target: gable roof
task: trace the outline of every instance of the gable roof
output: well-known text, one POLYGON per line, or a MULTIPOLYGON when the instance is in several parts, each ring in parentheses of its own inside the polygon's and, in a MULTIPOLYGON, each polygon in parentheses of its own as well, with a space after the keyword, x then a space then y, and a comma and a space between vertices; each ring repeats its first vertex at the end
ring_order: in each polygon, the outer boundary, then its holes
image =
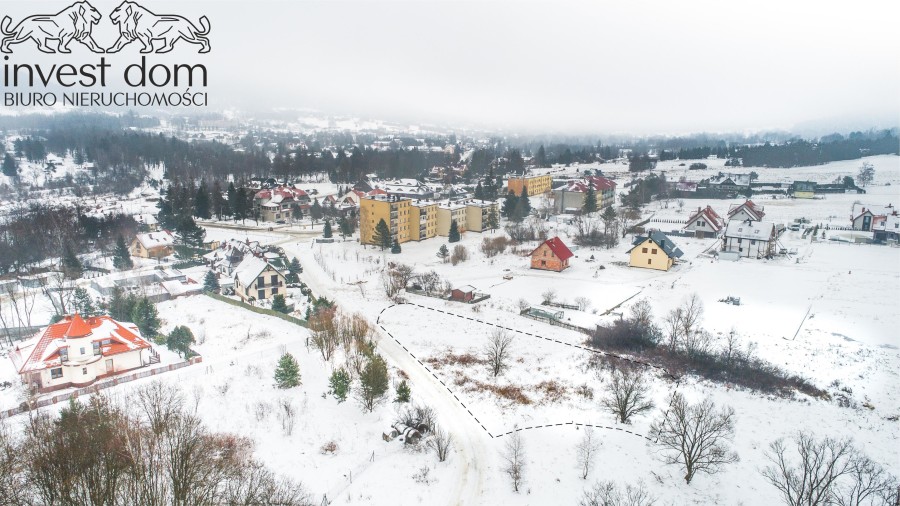
POLYGON ((136 235, 136 239, 145 249, 149 249, 157 247, 170 246, 174 245, 174 236, 167 230, 136 235))
POLYGON ((885 206, 877 205, 870 205, 857 203, 853 204, 851 220, 855 220, 864 214, 869 213, 873 216, 882 216, 897 215, 897 210, 890 203, 885 206))
POLYGON ((552 237, 554 238, 548 239, 532 251, 531 256, 542 246, 546 244, 557 258, 564 261, 572 257, 573 254, 569 248, 563 243, 559 237, 552 237))
POLYGON ((615 182, 607 178, 599 176, 589 176, 583 179, 568 181, 562 189, 567 192, 577 192, 581 193, 587 191, 589 185, 593 188, 595 192, 602 192, 608 190, 615 190, 616 186, 615 182))
POLYGON ((724 222, 720 216, 709 206, 704 209, 698 209, 688 220, 684 228, 689 227, 693 222, 702 217, 704 217, 712 229, 717 232, 723 228, 724 222))
POLYGON ((254 256, 247 256, 236 268, 234 274, 235 278, 245 287, 250 285, 269 265, 265 260, 254 256))
POLYGON ((729 218, 743 210, 756 221, 760 221, 765 215, 763 211, 764 208, 755 204, 752 200, 747 199, 744 203, 737 205, 732 205, 729 210, 728 215, 729 218))
POLYGON ((60 349, 68 347, 70 339, 88 339, 92 343, 97 342, 101 343, 101 353, 105 356, 151 347, 150 343, 142 338, 138 329, 133 323, 121 323, 106 315, 84 318, 77 314, 65 317, 60 322, 47 326, 30 339, 17 344, 10 356, 19 373, 41 370, 61 365, 60 349), (108 344, 102 344, 105 340, 109 340, 108 344))
POLYGON ((725 232, 725 237, 739 238, 743 239, 769 241, 774 232, 774 223, 758 221, 735 221, 733 220, 729 222, 725 232))
POLYGON ((649 232, 648 236, 639 236, 634 239, 632 248, 631 248, 626 252, 629 253, 636 248, 648 240, 656 244, 669 258, 679 258, 683 256, 683 252, 677 246, 674 242, 663 233, 655 230, 649 232))

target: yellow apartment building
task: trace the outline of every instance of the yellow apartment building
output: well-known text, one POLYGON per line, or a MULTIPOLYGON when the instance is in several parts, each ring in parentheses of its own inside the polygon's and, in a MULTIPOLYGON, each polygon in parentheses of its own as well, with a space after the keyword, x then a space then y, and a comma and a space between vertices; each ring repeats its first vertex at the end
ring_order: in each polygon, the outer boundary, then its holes
POLYGON ((456 221, 458 230, 462 235, 467 229, 467 205, 455 202, 443 202, 437 206, 437 235, 448 237, 452 221, 456 221))
POLYGON ((392 240, 402 243, 410 241, 411 227, 411 199, 400 197, 379 194, 365 197, 360 200, 360 243, 365 244, 376 244, 374 239, 376 226, 382 218, 388 226, 392 240))
POLYGON ((523 184, 527 189, 527 195, 532 196, 542 194, 551 190, 552 182, 552 176, 548 174, 546 175, 536 175, 517 177, 512 176, 507 179, 508 191, 512 191, 516 195, 521 195, 523 184))
POLYGON ((499 227, 499 205, 495 202, 472 199, 465 202, 466 208, 466 230, 472 231, 481 232, 488 228, 487 224, 489 215, 493 207, 496 214, 499 227))
POLYGON ((410 205, 410 218, 409 222, 410 230, 410 240, 415 241, 419 241, 437 236, 437 202, 415 200, 410 205))

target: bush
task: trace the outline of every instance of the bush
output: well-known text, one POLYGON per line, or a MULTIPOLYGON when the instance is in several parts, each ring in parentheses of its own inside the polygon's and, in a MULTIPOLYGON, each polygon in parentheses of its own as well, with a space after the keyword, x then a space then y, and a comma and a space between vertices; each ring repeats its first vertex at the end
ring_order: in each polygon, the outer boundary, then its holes
POLYGON ((411 393, 410 389, 406 380, 402 380, 400 384, 396 388, 396 392, 397 396, 394 402, 404 403, 409 402, 411 393))
POLYGON ((485 237, 482 241, 480 248, 487 258, 491 258, 506 251, 506 249, 509 243, 509 239, 504 236, 498 236, 500 237, 491 238, 485 237))
POLYGON ((453 249, 450 259, 451 264, 455 266, 456 265, 469 259, 469 253, 466 247, 462 245, 456 245, 453 249))
POLYGON ((190 347, 195 341, 194 337, 190 329, 184 326, 176 326, 165 339, 165 344, 168 349, 176 352, 183 357, 187 357, 190 353, 190 347))
POLYGON ((345 401, 350 390, 351 382, 351 378, 347 371, 342 368, 333 372, 329 380, 330 392, 338 401, 339 403, 345 401))
POLYGON ((284 295, 280 294, 276 294, 273 298, 271 310, 285 314, 290 313, 290 310, 286 303, 284 295))

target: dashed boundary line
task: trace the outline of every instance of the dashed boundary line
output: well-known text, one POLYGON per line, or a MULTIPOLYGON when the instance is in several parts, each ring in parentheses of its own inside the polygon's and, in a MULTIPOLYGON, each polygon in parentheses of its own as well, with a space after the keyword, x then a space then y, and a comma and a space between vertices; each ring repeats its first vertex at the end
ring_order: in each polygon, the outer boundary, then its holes
POLYGON ((376 324, 441 384, 491 438, 499 438, 517 432, 528 430, 561 426, 580 426, 620 431, 645 439, 650 442, 655 444, 658 440, 643 434, 629 430, 623 427, 605 425, 571 422, 553 423, 518 428, 499 434, 492 434, 462 401, 453 390, 424 363, 418 358, 400 341, 395 337, 380 323, 380 319, 387 310, 400 305, 409 305, 458 317, 532 337, 580 349, 588 352, 623 360, 661 371, 671 379, 675 381, 675 385, 663 418, 667 418, 674 399, 674 394, 680 386, 681 378, 673 374, 663 367, 639 360, 581 345, 565 342, 558 339, 545 337, 529 332, 521 331, 479 319, 465 316, 451 312, 414 303, 392 304, 382 309, 377 318, 376 324))

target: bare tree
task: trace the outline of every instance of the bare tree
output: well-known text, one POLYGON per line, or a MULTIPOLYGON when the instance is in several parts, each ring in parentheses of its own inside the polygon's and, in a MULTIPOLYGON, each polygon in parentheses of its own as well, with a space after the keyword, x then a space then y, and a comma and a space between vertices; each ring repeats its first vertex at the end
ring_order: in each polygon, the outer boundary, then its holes
POLYGON ((857 450, 849 438, 840 439, 826 438, 817 441, 811 434, 801 431, 792 438, 793 446, 781 438, 770 444, 766 456, 772 464, 761 471, 763 476, 781 492, 786 503, 791 506, 812 506, 836 504, 842 506, 859 506, 873 504, 892 505, 891 496, 897 489, 897 481, 879 465, 857 450))
POLYGON ((498 376, 503 370, 507 368, 511 352, 511 348, 513 340, 513 336, 503 329, 497 329, 489 336, 488 341, 485 345, 483 350, 483 354, 491 372, 494 377, 498 376))
POLYGON ((327 362, 332 358, 340 342, 340 338, 334 310, 320 310, 309 318, 310 339, 313 347, 319 350, 324 360, 327 362))
POLYGON ((682 326, 681 322, 683 309, 679 307, 670 311, 664 319, 664 329, 666 336, 668 348, 673 351, 677 348, 678 344, 681 340, 682 326))
POLYGON ((450 434, 439 426, 434 426, 432 436, 427 443, 427 447, 433 450, 438 458, 439 462, 444 462, 448 456, 453 442, 450 434))
POLYGON ((520 431, 516 430, 509 437, 506 442, 504 449, 503 458, 505 462, 504 471, 510 478, 513 484, 514 491, 518 492, 521 484, 524 478, 525 462, 525 450, 520 431))
POLYGON ((283 398, 279 400, 279 405, 278 418, 281 423, 284 434, 288 436, 292 435, 293 429, 295 424, 296 410, 291 400, 287 398, 283 398))
POLYGON ((716 473, 722 465, 739 461, 738 455, 730 450, 728 443, 734 437, 734 409, 727 407, 717 410, 715 404, 708 398, 697 404, 689 404, 681 393, 674 393, 668 412, 651 425, 651 432, 657 435, 659 444, 667 454, 665 458, 666 463, 683 465, 685 469, 685 480, 689 484, 697 472, 712 474, 716 473))
POLYGON ((640 329, 647 329, 653 325, 653 319, 652 306, 647 298, 642 298, 635 303, 630 309, 630 321, 640 329))
POLYGON ((644 483, 640 482, 634 486, 627 484, 623 493, 619 487, 612 481, 599 481, 594 484, 592 488, 585 491, 579 504, 581 506, 654 506, 656 499, 649 494, 644 483))
POLYGON ((542 298, 542 302, 546 305, 551 303, 555 301, 557 295, 556 291, 551 288, 545 291, 541 294, 542 298))
POLYGON ((68 278, 64 272, 60 271, 55 271, 50 273, 47 277, 40 278, 41 289, 44 295, 48 298, 57 314, 64 315, 68 314, 73 297, 74 289, 74 281, 68 278))
POLYGON ((617 417, 620 423, 629 423, 632 416, 653 409, 653 403, 649 398, 649 386, 646 382, 644 372, 631 367, 625 367, 613 371, 611 380, 607 383, 606 394, 601 400, 601 404, 617 417))
POLYGON ((594 459, 599 450, 600 444, 595 438, 593 428, 586 426, 581 440, 576 448, 576 456, 578 465, 581 472, 582 479, 586 479, 590 471, 593 467, 594 459))
POLYGON ((574 299, 574 301, 580 311, 586 311, 590 307, 591 303, 589 298, 583 296, 579 296, 574 299))
POLYGON ((681 305, 681 333, 682 339, 686 342, 692 337, 694 333, 699 331, 699 325, 703 315, 703 303, 695 292, 681 305))
POLYGON ((618 210, 617 216, 619 224, 619 228, 621 229, 623 238, 627 235, 630 224, 635 221, 640 219, 641 215, 639 210, 632 208, 623 207, 618 210))
POLYGON ((414 276, 414 270, 411 266, 404 264, 398 264, 393 267, 392 271, 392 275, 397 279, 397 283, 403 290, 407 287, 410 281, 414 276))

